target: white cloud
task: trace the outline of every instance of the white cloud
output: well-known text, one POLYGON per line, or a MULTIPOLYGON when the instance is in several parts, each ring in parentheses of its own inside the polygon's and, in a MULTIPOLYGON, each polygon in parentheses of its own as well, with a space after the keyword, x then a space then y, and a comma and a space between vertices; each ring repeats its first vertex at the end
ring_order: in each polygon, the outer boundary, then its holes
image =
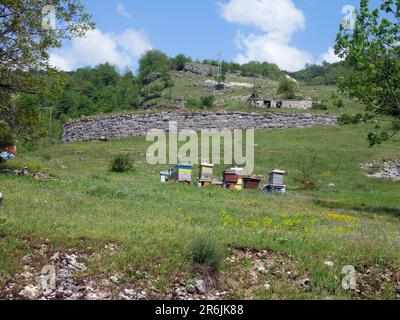
POLYGON ((305 18, 303 12, 297 8, 295 6, 292 0, 231 0, 225 4, 221 4, 221 14, 224 19, 232 23, 237 23, 246 26, 252 26, 259 30, 269 34, 272 38, 287 39, 296 31, 305 28, 305 18))
POLYGON ((332 47, 328 49, 326 53, 322 54, 319 58, 317 62, 318 64, 322 64, 324 61, 328 63, 336 63, 342 61, 343 61, 343 59, 336 55, 333 47, 332 47))
POLYGON ((127 67, 131 67, 135 66, 139 57, 148 50, 152 49, 152 44, 146 35, 142 32, 132 29, 126 29, 123 33, 119 34, 103 33, 99 28, 88 32, 84 38, 74 38, 68 47, 64 47, 51 53, 49 61, 50 65, 65 71, 71 71, 84 66, 93 66, 107 62, 117 66, 121 70, 127 67))
POLYGON ((52 67, 56 67, 61 70, 70 71, 72 70, 72 66, 68 60, 68 59, 58 54, 52 53, 49 58, 49 63, 52 67))
POLYGON ((116 9, 119 14, 124 17, 129 19, 130 18, 132 17, 130 13, 126 11, 125 7, 122 5, 124 4, 118 3, 116 9))
POLYGON ((250 26, 263 33, 258 35, 250 34, 246 36, 240 34, 236 40, 237 46, 246 52, 236 56, 236 61, 243 63, 253 60, 260 61, 267 61, 276 64, 283 69, 290 71, 297 71, 306 65, 304 64, 313 62, 313 58, 310 54, 295 47, 290 44, 291 39, 294 33, 305 29, 305 18, 303 12, 295 6, 292 0, 230 0, 229 2, 220 4, 221 15, 226 21, 244 26, 250 26))
POLYGON ((251 61, 265 61, 276 64, 281 68, 288 71, 296 71, 302 69, 307 63, 311 64, 314 60, 313 56, 308 53, 277 39, 275 39, 268 34, 262 35, 257 35, 251 34, 247 36, 240 35, 238 39, 245 50, 245 54, 238 54, 235 59, 237 62, 242 64, 251 61))
POLYGON ((125 50, 131 54, 137 57, 141 55, 145 52, 152 49, 152 46, 148 38, 145 34, 134 29, 127 29, 121 34, 116 36, 115 41, 125 50))

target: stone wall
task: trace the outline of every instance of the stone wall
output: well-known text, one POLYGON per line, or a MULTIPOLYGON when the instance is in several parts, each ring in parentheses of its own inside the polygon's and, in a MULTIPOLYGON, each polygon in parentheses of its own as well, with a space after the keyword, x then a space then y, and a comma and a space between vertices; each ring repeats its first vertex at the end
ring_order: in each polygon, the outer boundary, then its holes
POLYGON ((61 141, 67 142, 101 140, 104 136, 110 139, 117 139, 138 136, 144 136, 152 129, 160 129, 168 131, 170 121, 176 121, 178 124, 178 130, 187 129, 197 130, 206 129, 216 129, 221 130, 225 128, 230 129, 276 129, 301 128, 315 126, 331 126, 337 124, 337 117, 330 115, 318 115, 268 112, 270 113, 248 112, 217 112, 205 111, 189 112, 169 111, 171 112, 125 114, 100 116, 95 118, 85 118, 68 123, 64 126, 61 141))

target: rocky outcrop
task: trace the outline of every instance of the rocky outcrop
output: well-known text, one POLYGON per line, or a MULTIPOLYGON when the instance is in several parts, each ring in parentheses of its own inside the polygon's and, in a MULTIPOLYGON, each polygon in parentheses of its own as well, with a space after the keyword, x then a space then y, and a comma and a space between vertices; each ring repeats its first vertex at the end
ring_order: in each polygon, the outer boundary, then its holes
POLYGON ((184 72, 192 73, 194 74, 206 76, 213 76, 217 74, 218 74, 218 68, 214 66, 209 65, 205 65, 196 63, 186 63, 183 69, 184 72))
POLYGON ((93 118, 85 118, 68 123, 64 126, 61 141, 67 142, 100 140, 105 138, 110 139, 118 139, 139 136, 144 136, 152 129, 160 129, 165 131, 169 131, 169 123, 173 121, 177 122, 178 130, 189 129, 198 131, 202 129, 215 129, 219 130, 226 129, 275 129, 302 128, 314 126, 331 126, 337 124, 337 117, 330 115, 297 114, 289 113, 279 113, 271 112, 267 113, 251 112, 230 112, 222 111, 218 112, 204 111, 189 112, 169 111, 171 112, 150 113, 152 112, 142 113, 111 115, 101 116, 93 118))
POLYGON ((367 177, 378 179, 386 179, 396 181, 400 181, 400 158, 391 161, 370 163, 364 164, 360 164, 361 169, 365 171, 367 177))
POLYGON ((161 78, 162 78, 162 74, 158 72, 153 72, 143 79, 144 84, 148 85, 149 84, 150 84, 155 81, 161 78))

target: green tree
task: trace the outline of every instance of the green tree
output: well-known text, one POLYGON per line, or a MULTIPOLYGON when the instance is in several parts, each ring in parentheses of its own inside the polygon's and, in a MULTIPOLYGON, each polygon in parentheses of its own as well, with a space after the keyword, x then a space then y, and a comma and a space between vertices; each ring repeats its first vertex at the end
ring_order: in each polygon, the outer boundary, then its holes
POLYGON ((165 74, 169 69, 169 60, 168 56, 164 53, 158 50, 151 50, 146 53, 140 58, 139 63, 139 77, 142 82, 152 73, 158 73, 165 74))
POLYGON ((97 85, 108 86, 112 85, 115 86, 118 82, 120 78, 120 76, 117 70, 116 71, 116 67, 108 63, 104 63, 106 64, 101 64, 95 67, 94 71, 94 75, 95 81, 97 85))
POLYGON ((282 76, 279 82, 279 86, 277 92, 277 93, 287 99, 294 99, 296 96, 297 84, 294 80, 290 79, 285 76, 282 76))
POLYGON ((175 70, 179 71, 183 70, 186 64, 192 62, 192 60, 191 58, 186 56, 183 54, 178 54, 173 60, 172 58, 172 63, 174 67, 175 70))
POLYGON ((14 137, 14 136, 11 129, 8 124, 1 121, 0 122, 0 151, 2 151, 2 148, 14 145, 15 142, 14 137))
POLYGON ((63 39, 82 36, 95 25, 90 21, 90 15, 86 13, 83 4, 78 0, 50 0, 46 1, 36 0, 5 0, 0 3, 0 117, 12 126, 16 121, 17 114, 15 114, 12 104, 13 99, 24 92, 38 93, 43 87, 43 80, 50 69, 48 63, 48 49, 61 47, 63 39), (43 23, 45 17, 44 12, 49 17, 54 16, 55 26, 47 25, 43 23), (28 70, 41 70, 35 76, 28 70), (53 7, 44 7, 49 4, 53 7))
POLYGON ((365 104, 370 118, 382 115, 393 117, 392 127, 378 133, 370 132, 368 138, 371 146, 382 143, 400 131, 400 21, 400 0, 384 0, 378 9, 371 10, 369 0, 361 0, 360 8, 356 16, 356 21, 353 29, 347 29, 341 25, 335 48, 336 54, 345 59, 351 67, 353 72, 340 83, 340 88, 365 104))

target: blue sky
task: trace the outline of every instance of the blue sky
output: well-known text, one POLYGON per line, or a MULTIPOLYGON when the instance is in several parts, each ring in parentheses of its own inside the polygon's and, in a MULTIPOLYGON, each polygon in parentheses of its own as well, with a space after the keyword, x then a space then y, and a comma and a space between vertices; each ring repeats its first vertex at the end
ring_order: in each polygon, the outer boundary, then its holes
POLYGON ((61 69, 69 70, 86 65, 94 65, 108 60, 123 69, 125 65, 132 69, 136 68, 138 59, 143 52, 152 48, 159 49, 172 56, 182 52, 196 59, 217 58, 220 52, 224 60, 243 63, 252 60, 266 61, 277 63, 281 68, 293 71, 300 69, 306 63, 334 62, 338 60, 330 49, 333 46, 339 25, 343 18, 342 8, 348 4, 358 8, 359 0, 168 0, 107 0, 103 1, 93 0, 83 0, 97 25, 95 32, 89 34, 87 39, 79 39, 67 42, 61 50, 53 52, 51 59, 52 63, 61 69))

